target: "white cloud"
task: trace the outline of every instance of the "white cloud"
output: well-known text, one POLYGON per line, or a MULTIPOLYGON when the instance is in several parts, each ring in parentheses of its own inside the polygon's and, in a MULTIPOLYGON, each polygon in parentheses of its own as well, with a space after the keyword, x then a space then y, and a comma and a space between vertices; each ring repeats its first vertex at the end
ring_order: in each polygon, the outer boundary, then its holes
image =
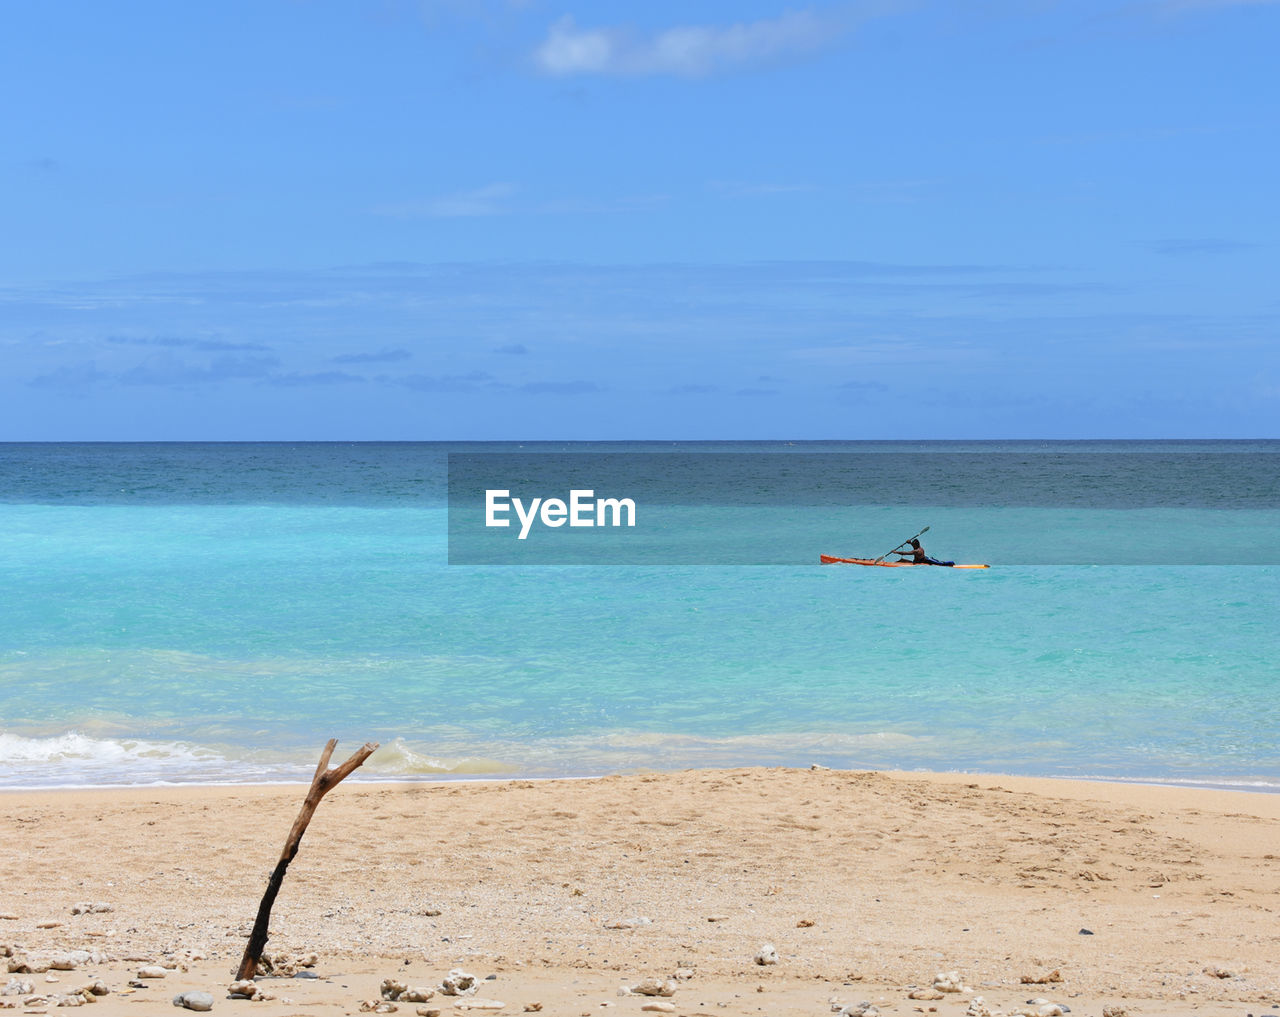
POLYGON ((496 183, 440 198, 431 203, 433 214, 440 216, 475 216, 496 214, 504 210, 503 201, 516 193, 514 185, 507 183, 496 183))
POLYGON ((546 40, 535 53, 536 64, 545 72, 555 75, 608 72, 616 57, 615 51, 621 43, 617 33, 606 29, 578 31, 571 16, 565 16, 553 25, 546 40))
POLYGON ((722 26, 676 26, 645 38, 620 28, 579 28, 571 16, 564 16, 552 26, 546 39, 533 55, 537 68, 553 76, 584 74, 705 76, 720 71, 777 61, 830 46, 849 26, 848 19, 806 11, 788 12, 777 18, 722 26))
POLYGON ((763 197, 811 192, 815 190, 814 186, 809 184, 760 183, 727 180, 710 181, 711 189, 728 197, 737 198, 763 197))
POLYGON ((379 205, 373 209, 375 214, 399 218, 472 217, 496 215, 509 211, 505 201, 516 193, 516 187, 509 183, 494 183, 485 186, 425 200, 379 205))

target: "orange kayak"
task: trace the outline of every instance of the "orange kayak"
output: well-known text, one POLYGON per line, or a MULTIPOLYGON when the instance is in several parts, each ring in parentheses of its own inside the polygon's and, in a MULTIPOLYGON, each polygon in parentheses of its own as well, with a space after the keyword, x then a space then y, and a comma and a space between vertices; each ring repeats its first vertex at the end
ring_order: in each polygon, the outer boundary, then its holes
MULTIPOLYGON (((821 554, 820 559, 820 564, 848 564, 884 567, 930 567, 928 566, 916 566, 914 562, 898 561, 880 561, 862 558, 844 558, 821 554)), ((963 569, 979 569, 990 568, 988 564, 957 564, 950 566, 934 566, 937 567, 963 569)))

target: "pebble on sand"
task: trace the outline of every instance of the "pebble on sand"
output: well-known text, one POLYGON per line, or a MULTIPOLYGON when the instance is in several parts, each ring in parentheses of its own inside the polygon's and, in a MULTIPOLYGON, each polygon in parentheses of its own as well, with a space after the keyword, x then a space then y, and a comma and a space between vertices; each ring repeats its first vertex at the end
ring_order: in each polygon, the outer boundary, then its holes
POLYGON ((1036 976, 1032 975, 1022 975, 1019 981, 1023 984, 1044 984, 1059 983, 1064 980, 1062 975, 1059 969, 1055 969, 1047 973, 1036 976))
POLYGON ((245 979, 232 982, 228 990, 229 998, 248 999, 254 999, 258 993, 258 989, 255 981, 251 979, 245 979))
POLYGON ((637 928, 652 924, 652 920, 644 916, 635 916, 628 918, 608 921, 604 923, 604 928, 612 930, 628 930, 637 928))
POLYGON ((636 995, 669 997, 674 995, 678 983, 673 979, 662 979, 650 977, 628 988, 628 993, 636 995))
POLYGON ((90 914, 99 913, 109 913, 113 911, 112 905, 103 903, 92 903, 87 902, 75 904, 71 910, 72 915, 90 914))
POLYGON ((754 956, 755 963, 762 966, 771 965, 775 965, 779 963, 779 958, 776 949, 772 943, 764 943, 754 956))
POLYGON ((141 966, 137 971, 136 977, 140 979, 161 979, 167 977, 168 971, 162 965, 155 964, 141 966))
POLYGON ((397 979, 387 978, 382 981, 380 988, 380 995, 384 1000, 405 1003, 425 1003, 431 1000, 435 994, 435 989, 424 986, 409 986, 397 979))
POLYGON ((259 974, 268 974, 280 977, 291 977, 297 974, 300 970, 314 968, 318 962, 318 956, 315 952, 295 953, 282 952, 272 954, 264 952, 258 961, 257 970, 259 974))
POLYGON ((477 980, 475 976, 460 969, 452 969, 442 981, 439 991, 445 996, 459 996, 474 993, 477 988, 477 980))
POLYGON ((408 988, 405 984, 394 979, 389 978, 383 980, 380 987, 380 996, 385 1000, 397 1000, 400 996, 408 988))
POLYGON ((937 973, 932 984, 933 989, 942 993, 967 993, 972 991, 964 983, 960 973, 954 970, 949 972, 941 972, 937 973))
POLYGON ((214 999, 210 993, 202 991, 188 991, 173 997, 173 1006, 196 1011, 209 1011, 213 1008, 214 999))

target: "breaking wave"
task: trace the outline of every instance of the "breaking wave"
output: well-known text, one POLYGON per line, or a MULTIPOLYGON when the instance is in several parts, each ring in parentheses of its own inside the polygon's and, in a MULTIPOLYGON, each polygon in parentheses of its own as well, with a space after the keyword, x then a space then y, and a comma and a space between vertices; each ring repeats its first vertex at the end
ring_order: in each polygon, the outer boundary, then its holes
POLYGON ((193 782, 242 782, 270 779, 261 766, 234 762, 213 749, 177 741, 152 741, 128 738, 98 738, 74 730, 48 737, 29 737, 0 731, 0 787, 73 787, 107 785, 130 786, 193 782))

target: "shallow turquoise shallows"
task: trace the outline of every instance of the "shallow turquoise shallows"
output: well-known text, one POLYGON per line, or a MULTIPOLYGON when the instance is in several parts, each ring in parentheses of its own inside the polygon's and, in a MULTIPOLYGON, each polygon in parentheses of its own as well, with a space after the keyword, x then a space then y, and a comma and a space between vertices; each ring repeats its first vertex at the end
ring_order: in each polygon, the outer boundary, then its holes
MULTIPOLYGON (((903 499, 852 492, 847 505, 739 502, 732 487, 665 518, 688 521, 688 531, 789 564, 679 564, 633 564, 449 565, 447 454, 477 447, 428 444, 312 444, 0 445, 0 787, 307 779, 326 738, 340 738, 339 756, 369 739, 384 746, 360 772, 361 779, 496 775, 551 776, 725 765, 782 765, 982 771, 1280 788, 1280 442, 1150 443, 729 443, 673 446, 683 452, 882 455, 887 473, 910 471, 914 455, 946 475, 948 456, 987 456, 948 485, 905 482, 903 499), (875 557, 928 524, 925 548, 937 557, 994 566, 974 571, 819 566, 819 553, 875 557)), ((624 484, 627 454, 672 450, 672 444, 555 445, 554 452, 617 452, 624 484)))

